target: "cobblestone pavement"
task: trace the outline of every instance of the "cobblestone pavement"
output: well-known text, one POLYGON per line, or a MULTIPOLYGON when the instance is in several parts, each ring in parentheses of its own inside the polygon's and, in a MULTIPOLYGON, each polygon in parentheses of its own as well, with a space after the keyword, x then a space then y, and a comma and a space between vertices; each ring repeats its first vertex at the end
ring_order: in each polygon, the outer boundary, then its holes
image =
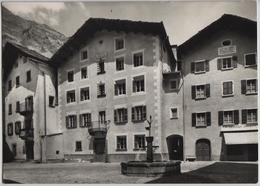
POLYGON ((258 165, 256 162, 252 163, 243 163, 221 162, 182 162, 181 167, 182 175, 173 175, 166 177, 133 177, 121 175, 120 170, 120 163, 91 163, 87 162, 75 163, 54 163, 40 164, 29 162, 13 162, 9 163, 3 164, 3 178, 7 180, 22 183, 254 183, 258 180, 257 176, 258 174, 257 169, 258 165))

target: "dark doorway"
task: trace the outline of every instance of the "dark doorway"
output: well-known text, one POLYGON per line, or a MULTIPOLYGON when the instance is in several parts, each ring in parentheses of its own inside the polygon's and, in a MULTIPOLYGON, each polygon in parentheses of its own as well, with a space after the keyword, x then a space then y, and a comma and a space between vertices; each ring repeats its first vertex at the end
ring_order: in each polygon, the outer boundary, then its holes
POLYGON ((30 140, 26 140, 25 143, 26 148, 25 146, 26 150, 26 159, 29 160, 33 160, 34 158, 34 142, 30 140))
POLYGON ((249 144, 248 147, 248 160, 251 161, 257 161, 258 159, 258 144, 249 144))
POLYGON ((93 144, 94 156, 94 161, 97 162, 105 162, 105 158, 106 138, 94 138, 93 144))
POLYGON ((166 138, 167 142, 169 157, 170 160, 183 160, 183 137, 179 135, 171 135, 166 138))
POLYGON ((211 152, 210 141, 207 139, 199 139, 198 141, 197 139, 196 146, 196 160, 199 161, 210 161, 211 159, 211 152))

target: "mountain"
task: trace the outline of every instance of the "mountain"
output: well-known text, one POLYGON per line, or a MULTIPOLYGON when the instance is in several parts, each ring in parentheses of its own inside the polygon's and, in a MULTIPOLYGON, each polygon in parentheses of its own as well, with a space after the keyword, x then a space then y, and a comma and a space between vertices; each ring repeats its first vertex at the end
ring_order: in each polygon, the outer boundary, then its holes
POLYGON ((27 20, 16 15, 15 15, 9 10, 2 6, 2 47, 8 41, 20 44, 32 50, 34 50, 47 57, 51 57, 64 43, 68 39, 64 35, 53 29, 47 25, 37 23, 33 21, 27 20))

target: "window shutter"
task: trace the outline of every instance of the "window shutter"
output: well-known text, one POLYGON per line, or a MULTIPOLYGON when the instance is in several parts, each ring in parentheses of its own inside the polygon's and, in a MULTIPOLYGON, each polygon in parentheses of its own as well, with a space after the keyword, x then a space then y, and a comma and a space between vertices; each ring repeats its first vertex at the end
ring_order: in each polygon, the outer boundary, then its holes
POLYGON ((239 110, 234 110, 234 122, 235 124, 239 124, 239 110))
POLYGON ((248 110, 244 109, 242 111, 242 124, 246 124, 247 122, 247 111, 248 110))
POLYGON ((69 119, 67 115, 66 118, 66 128, 69 128, 69 119))
POLYGON ((192 113, 192 127, 195 127, 196 125, 196 113, 192 113))
POLYGON ((142 114, 142 120, 146 120, 146 106, 143 106, 142 108, 142 112, 143 116, 142 114))
POLYGON ((132 89, 135 94, 136 91, 135 80, 133 78, 132 85, 132 89))
POLYGON ((206 97, 210 97, 210 84, 206 84, 206 97))
POLYGON ((241 94, 246 94, 246 80, 241 80, 241 94))
POLYGON ((223 111, 219 111, 218 114, 218 120, 219 126, 223 125, 223 111))
POLYGON ((193 62, 191 62, 191 73, 194 73, 195 71, 195 63, 193 62))
POLYGON ((79 125, 80 127, 84 127, 85 122, 83 125, 83 117, 82 119, 83 115, 81 113, 79 116, 79 125))
POLYGON ((127 109, 126 107, 124 110, 124 121, 127 122, 128 122, 128 118, 127 109))
POLYGON ((211 126, 211 112, 206 112, 207 126, 211 126))
POLYGON ((221 70, 222 64, 222 59, 218 58, 220 59, 217 59, 217 70, 221 70))
POLYGON ((132 121, 136 120, 135 119, 135 108, 133 106, 132 111, 132 121))
POLYGON ((195 99, 196 97, 196 86, 192 86, 191 89, 192 99, 195 99))
POLYGON ((114 110, 114 122, 117 123, 117 110, 114 110))
POLYGON ((74 116, 75 120, 74 128, 77 128, 77 115, 74 116))
POLYGON ((209 60, 206 60, 205 63, 207 73, 209 70, 209 60))
POLYGON ((114 84, 114 93, 117 97, 118 93, 117 88, 117 84, 114 84))
POLYGON ((237 68, 237 64, 238 58, 237 56, 232 56, 233 66, 235 68, 237 68))
POLYGON ((256 92, 258 92, 258 80, 256 78, 256 92))

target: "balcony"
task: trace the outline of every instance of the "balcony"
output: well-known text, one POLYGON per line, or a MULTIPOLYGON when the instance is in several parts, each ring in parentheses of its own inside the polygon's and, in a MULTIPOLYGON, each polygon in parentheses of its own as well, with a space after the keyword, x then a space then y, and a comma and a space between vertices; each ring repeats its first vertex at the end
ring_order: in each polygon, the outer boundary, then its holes
POLYGON ((21 129, 20 132, 19 137, 24 140, 26 140, 33 141, 34 137, 34 129, 32 128, 28 128, 30 129, 21 129))
POLYGON ((95 121, 91 122, 88 126, 88 131, 90 135, 95 137, 98 138, 100 137, 101 138, 106 136, 108 128, 109 121, 99 122, 101 121, 95 121))
POLYGON ((221 126, 221 132, 226 132, 241 131, 257 131, 258 129, 258 124, 256 123, 252 123, 248 124, 236 124, 238 125, 233 124, 225 125, 225 124, 221 126))
POLYGON ((21 105, 20 106, 18 110, 17 108, 17 112, 21 114, 22 115, 27 115, 33 112, 33 104, 32 103, 24 102, 19 104, 21 105))

